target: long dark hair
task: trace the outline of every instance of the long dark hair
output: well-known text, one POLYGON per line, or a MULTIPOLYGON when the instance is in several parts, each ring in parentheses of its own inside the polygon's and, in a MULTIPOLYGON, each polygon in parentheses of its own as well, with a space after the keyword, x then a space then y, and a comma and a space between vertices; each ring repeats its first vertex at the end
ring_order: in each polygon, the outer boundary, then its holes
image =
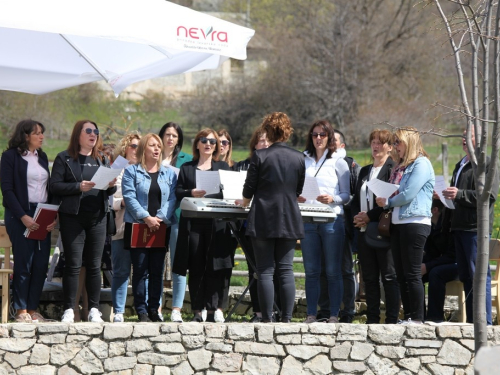
POLYGON ((328 150, 326 158, 330 158, 332 154, 336 151, 336 147, 332 144, 334 141, 334 132, 333 128, 330 123, 326 120, 320 120, 314 122, 311 126, 309 130, 307 139, 306 143, 306 147, 305 151, 307 151, 310 156, 316 158, 316 150, 314 146, 314 142, 312 136, 313 129, 316 127, 320 127, 323 131, 327 133, 327 144, 328 150))
POLYGON ((173 128, 177 131, 178 135, 178 142, 175 147, 173 152, 172 157, 170 164, 175 167, 177 157, 181 150, 182 150, 183 144, 183 133, 181 128, 177 123, 173 122, 168 122, 164 125, 163 125, 159 132, 159 136, 163 143, 163 137, 165 133, 168 128, 173 128))
MULTIPOLYGON (((71 136, 69 145, 67 149, 68 153, 73 159, 77 160, 79 155, 80 149, 80 135, 82 131, 83 127, 85 123, 89 123, 94 125, 97 130, 98 128, 96 123, 92 121, 84 119, 86 120, 81 120, 76 122, 73 129, 71 136)), ((92 150, 91 157, 97 160, 99 157, 99 144, 101 138, 100 133, 97 137, 97 141, 95 145, 92 150)))
POLYGON ((37 125, 41 127, 43 134, 45 131, 45 126, 39 122, 31 119, 27 119, 19 122, 16 126, 10 139, 8 143, 8 149, 17 148, 22 155, 29 150, 28 140, 27 142, 26 136, 28 136, 35 130, 37 125))

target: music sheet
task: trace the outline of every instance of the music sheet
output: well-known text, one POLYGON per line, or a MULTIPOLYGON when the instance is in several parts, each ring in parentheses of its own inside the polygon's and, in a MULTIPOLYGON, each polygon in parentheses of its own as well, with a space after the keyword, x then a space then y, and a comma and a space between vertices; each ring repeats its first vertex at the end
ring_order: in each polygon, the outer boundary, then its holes
POLYGON ((196 170, 196 189, 201 190, 206 190, 206 195, 220 193, 220 184, 221 184, 220 180, 219 171, 204 171, 196 170))
POLYGON ((316 200, 319 195, 321 195, 317 181, 315 177, 307 176, 306 175, 303 188, 301 196, 307 199, 308 203, 321 203, 316 200))
POLYGON ((233 171, 219 170, 220 180, 222 186, 224 199, 243 199, 242 193, 244 183, 246 179, 247 171, 238 171, 240 172, 233 171))
POLYGON ((111 164, 111 168, 114 169, 121 169, 119 170, 126 168, 128 165, 129 167, 129 161, 125 158, 120 155, 114 160, 113 164, 111 164))
POLYGON ((106 190, 108 187, 110 182, 116 178, 121 173, 122 169, 113 169, 100 166, 91 180, 93 183, 94 181, 96 185, 92 189, 106 190))
POLYGON ((367 187, 378 197, 384 198, 388 199, 392 194, 398 190, 399 186, 399 185, 389 183, 382 181, 378 179, 373 179, 367 182, 367 187))
POLYGON ((436 175, 435 178, 435 185, 434 189, 435 191, 438 195, 441 201, 445 206, 446 207, 451 209, 455 209, 453 202, 453 201, 444 197, 442 191, 449 187, 448 186, 448 185, 444 178, 444 176, 440 175, 436 175))

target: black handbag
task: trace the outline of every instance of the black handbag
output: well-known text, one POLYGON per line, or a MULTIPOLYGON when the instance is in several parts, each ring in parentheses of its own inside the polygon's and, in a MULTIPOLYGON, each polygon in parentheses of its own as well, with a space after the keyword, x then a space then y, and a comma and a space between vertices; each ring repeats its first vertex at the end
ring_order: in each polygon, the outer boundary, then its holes
POLYGON ((108 236, 112 236, 116 235, 117 229, 115 220, 116 214, 116 212, 111 208, 109 208, 109 210, 107 213, 107 229, 106 233, 108 236))
POLYGON ((379 232, 379 222, 369 222, 364 233, 364 237, 366 245, 371 248, 376 249, 381 249, 386 250, 390 248, 390 237, 382 236, 379 232))

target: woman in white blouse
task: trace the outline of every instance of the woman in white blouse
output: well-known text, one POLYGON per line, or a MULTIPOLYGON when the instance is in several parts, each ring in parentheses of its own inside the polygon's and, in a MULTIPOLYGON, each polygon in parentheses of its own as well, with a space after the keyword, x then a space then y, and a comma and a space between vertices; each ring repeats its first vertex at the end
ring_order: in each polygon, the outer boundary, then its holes
MULTIPOLYGON (((328 205, 333 209, 337 216, 334 222, 317 224, 318 223, 304 223, 305 237, 301 242, 306 278, 307 318, 304 323, 312 323, 316 321, 317 308, 320 292, 320 278, 323 256, 324 256, 330 302, 330 314, 329 323, 337 323, 343 293, 342 264, 344 236, 343 204, 348 203, 350 192, 349 184, 350 178, 348 166, 344 159, 346 155, 344 149, 336 149, 334 145, 334 132, 330 123, 324 119, 316 122, 311 126, 304 153, 305 157, 306 177, 315 177, 320 193, 314 202, 328 205)), ((306 198, 299 196, 299 202, 306 202, 306 198)))

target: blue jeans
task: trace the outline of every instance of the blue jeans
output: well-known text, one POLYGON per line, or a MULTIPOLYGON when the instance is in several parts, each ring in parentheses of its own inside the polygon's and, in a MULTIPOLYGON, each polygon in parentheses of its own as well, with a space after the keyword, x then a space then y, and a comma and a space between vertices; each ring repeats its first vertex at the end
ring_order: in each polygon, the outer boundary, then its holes
MULTIPOLYGON (((5 208, 5 221, 6 229, 12 244, 12 252, 14 257, 13 280, 12 287, 14 308, 17 310, 25 309, 30 310, 36 310, 39 304, 39 300, 42 292, 47 272, 50 252, 51 237, 49 232, 44 240, 40 241, 31 239, 27 239, 24 235, 26 228, 20 219, 15 218, 10 209, 5 208)), ((37 205, 31 205, 30 210, 25 213, 32 217, 37 205)), ((7 266, 9 261, 6 261, 7 266)))
POLYGON ((458 267, 456 263, 451 263, 447 264, 443 264, 435 267, 426 275, 424 275, 424 283, 427 275, 429 284, 428 287, 428 308, 426 320, 437 322, 442 322, 444 318, 444 306, 446 291, 446 283, 458 279, 458 267))
MULTIPOLYGON (((172 307, 182 308, 185 295, 186 287, 186 277, 172 272, 172 286, 173 292, 172 303, 172 307)), ((179 228, 177 223, 171 226, 171 231, 169 243, 170 253, 171 267, 173 267, 179 228)))
POLYGON ((128 281, 131 269, 131 258, 130 251, 124 249, 124 240, 122 239, 112 241, 111 245, 112 247, 112 268, 113 272, 112 287, 112 299, 114 312, 123 314, 125 312, 125 308, 127 295, 128 281))
POLYGON ((325 269, 328 282, 328 291, 330 302, 330 316, 338 316, 343 294, 342 262, 344 249, 343 247, 345 234, 344 227, 344 217, 339 215, 334 222, 321 224, 316 224, 308 223, 304 224, 305 232, 305 238, 301 240, 302 251, 306 276, 306 281, 305 285, 307 302, 307 315, 316 315, 320 292, 320 278, 323 254, 325 261, 325 269))
MULTIPOLYGON (((466 305, 467 323, 473 323, 473 282, 475 270, 477 251, 477 232, 461 231, 453 231, 455 245, 459 279, 464 285, 464 290, 466 298, 466 305)), ((486 286, 486 320, 488 325, 492 325, 491 280, 491 275, 489 265, 488 267, 486 286)))

